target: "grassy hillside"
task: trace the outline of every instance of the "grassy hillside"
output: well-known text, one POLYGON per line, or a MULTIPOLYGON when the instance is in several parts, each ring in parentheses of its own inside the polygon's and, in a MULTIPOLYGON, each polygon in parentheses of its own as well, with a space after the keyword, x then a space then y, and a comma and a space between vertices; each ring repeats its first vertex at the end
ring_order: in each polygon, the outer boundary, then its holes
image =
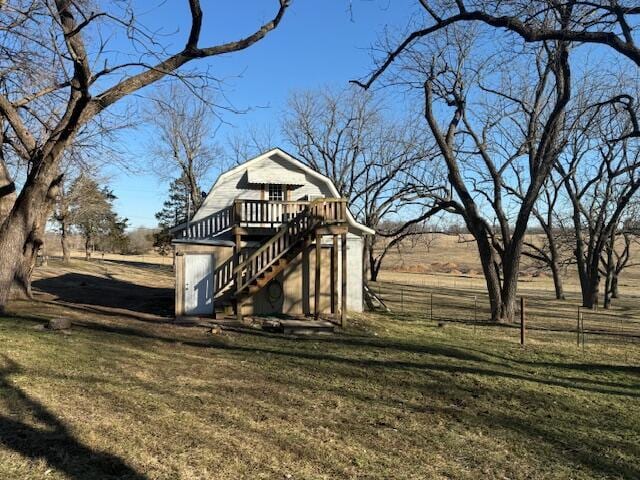
POLYGON ((157 295, 159 287, 170 281, 170 272, 132 264, 106 263, 99 267, 79 263, 66 271, 55 265, 39 275, 49 278, 35 304, 16 302, 11 306, 14 316, 0 319, 0 478, 55 479, 121 478, 144 479, 277 478, 308 479, 337 478, 527 478, 640 478, 640 440, 640 352, 631 345, 591 345, 583 354, 568 337, 550 335, 521 349, 513 329, 449 324, 442 328, 426 320, 373 314, 353 319, 347 331, 327 338, 294 338, 253 331, 227 331, 217 336, 202 328, 177 327, 166 323, 150 302, 131 300, 132 308, 110 307, 104 296, 121 294, 157 295), (74 328, 67 334, 41 330, 42 319, 62 315, 73 318, 74 328), (71 298, 74 282, 84 283, 85 298, 71 298), (125 280, 134 274, 140 292, 125 280))

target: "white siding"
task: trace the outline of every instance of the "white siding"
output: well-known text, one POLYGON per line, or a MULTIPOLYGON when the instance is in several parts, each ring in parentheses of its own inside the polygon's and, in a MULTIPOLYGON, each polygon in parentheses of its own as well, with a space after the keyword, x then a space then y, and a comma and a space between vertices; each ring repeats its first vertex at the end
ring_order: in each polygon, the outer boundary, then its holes
MULTIPOLYGON (((195 221, 206 217, 226 207, 231 206, 236 198, 260 200, 261 196, 261 186, 248 184, 246 175, 247 169, 241 167, 236 171, 221 177, 193 219, 195 221)), ((309 195, 327 197, 333 196, 325 182, 305 172, 281 157, 275 152, 273 155, 256 162, 252 162, 248 168, 255 169, 269 169, 269 176, 280 177, 284 178, 293 171, 305 175, 306 185, 290 190, 290 200, 299 200, 309 195)))

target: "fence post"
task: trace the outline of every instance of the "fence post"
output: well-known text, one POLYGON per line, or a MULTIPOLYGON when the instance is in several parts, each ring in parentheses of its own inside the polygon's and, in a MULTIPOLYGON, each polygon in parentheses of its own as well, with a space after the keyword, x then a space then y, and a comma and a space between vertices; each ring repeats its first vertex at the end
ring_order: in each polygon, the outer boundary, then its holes
POLYGON ((521 345, 525 346, 525 333, 526 329, 525 324, 526 315, 525 308, 526 303, 525 302, 525 297, 521 297, 520 300, 520 341, 521 345))
POLYGON ((478 296, 474 295, 474 322, 478 323, 477 322, 477 297, 478 296))
POLYGON ((576 328, 577 336, 577 346, 580 347, 580 337, 581 317, 581 313, 580 306, 578 306, 577 323, 577 330, 576 328))
POLYGON ((581 321, 582 339, 582 345, 583 353, 584 355, 585 347, 585 336, 584 321, 584 317, 585 316, 581 315, 581 321))
POLYGON ((431 291, 430 296, 430 320, 433 321, 433 294, 431 291))

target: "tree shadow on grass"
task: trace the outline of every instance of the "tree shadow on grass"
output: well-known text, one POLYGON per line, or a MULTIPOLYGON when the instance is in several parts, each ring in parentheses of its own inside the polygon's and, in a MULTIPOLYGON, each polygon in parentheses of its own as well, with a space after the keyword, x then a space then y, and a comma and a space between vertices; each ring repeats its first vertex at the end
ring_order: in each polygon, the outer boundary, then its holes
POLYGON ((497 365, 472 356, 466 356, 461 350, 437 345, 426 345, 418 350, 420 354, 448 358, 447 362, 431 358, 408 359, 400 357, 388 359, 380 359, 370 356, 353 356, 344 351, 336 352, 325 352, 294 348, 280 344, 273 344, 262 346, 247 346, 228 343, 223 339, 208 337, 200 341, 193 339, 184 339, 155 334, 144 330, 122 326, 113 326, 90 323, 84 323, 78 325, 89 330, 129 336, 135 338, 150 339, 170 344, 178 344, 200 348, 214 348, 234 353, 254 355, 271 355, 295 360, 310 361, 314 368, 318 368, 319 362, 327 362, 328 366, 337 365, 371 369, 430 370, 450 373, 469 374, 492 377, 498 377, 518 381, 527 381, 546 385, 612 395, 620 395, 632 397, 640 397, 636 385, 626 385, 622 388, 612 388, 605 384, 587 379, 576 380, 559 377, 543 377, 525 372, 514 371, 510 366, 497 365))
MULTIPOLYGON (((503 413, 499 413, 490 416, 484 420, 489 428, 501 428, 513 431, 521 436, 530 438, 533 444, 544 442, 551 446, 567 460, 586 467, 594 473, 601 473, 603 478, 616 478, 635 479, 640 478, 640 470, 632 459, 623 458, 617 459, 612 455, 608 446, 603 444, 598 435, 589 435, 580 429, 580 425, 573 426, 574 430, 547 427, 538 423, 532 422, 503 413)), ((615 446, 628 454, 637 445, 630 441, 615 446)), ((477 422, 481 419, 476 415, 470 415, 467 422, 477 422)))
POLYGON ((145 480, 149 478, 137 472, 120 458, 112 454, 93 450, 76 439, 65 424, 41 403, 30 397, 7 377, 19 371, 18 365, 6 355, 2 355, 4 367, 0 369, 0 380, 1 398, 10 403, 12 411, 19 411, 31 416, 42 428, 31 425, 5 415, 0 415, 0 444, 32 460, 44 460, 52 467, 67 474, 71 479, 83 480, 91 478, 112 479, 145 480))
POLYGON ((105 278, 88 274, 72 273, 66 273, 60 276, 35 280, 32 287, 55 296, 63 303, 91 305, 168 317, 173 315, 173 299, 174 291, 170 288, 160 288, 134 284, 113 278, 105 278))

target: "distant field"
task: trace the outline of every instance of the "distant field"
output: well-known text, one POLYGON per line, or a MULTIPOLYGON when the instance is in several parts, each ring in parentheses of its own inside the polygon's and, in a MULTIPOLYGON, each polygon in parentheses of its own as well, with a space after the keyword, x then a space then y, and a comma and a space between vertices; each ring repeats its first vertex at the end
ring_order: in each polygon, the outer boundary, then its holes
MULTIPOLYGON (((384 281, 439 287, 472 288, 484 288, 484 283, 476 245, 469 237, 460 237, 453 235, 437 234, 413 241, 406 241, 397 249, 390 251, 386 257, 380 279, 384 281)), ((523 255, 521 266, 520 287, 527 290, 553 290, 553 283, 549 272, 536 266, 532 260, 523 255)), ((632 251, 630 264, 635 264, 622 272, 620 292, 637 293, 637 287, 640 283, 640 246, 636 246, 632 251)), ((563 278, 565 289, 568 293, 576 293, 580 291, 577 273, 574 268, 569 267, 563 278)), ((535 236, 531 236, 527 239, 533 243, 541 241, 535 236)))
MULTIPOLYGON (((436 320, 462 321, 472 324, 485 321, 491 316, 484 278, 481 273, 475 244, 457 236, 437 235, 425 241, 406 242, 398 249, 389 254, 377 282, 371 282, 372 289, 382 297, 395 314, 421 317, 436 320)), ((530 338, 539 338, 549 331, 564 332, 567 339, 576 339, 577 321, 580 311, 587 342, 611 342, 635 348, 640 344, 640 265, 632 266, 624 271, 620 283, 620 299, 614 299, 611 310, 590 311, 581 309, 580 289, 577 274, 573 268, 569 268, 563 278, 567 300, 559 301, 554 298, 553 282, 548 272, 537 267, 530 259, 523 257, 518 289, 519 296, 526 298, 526 322, 532 330, 529 334, 530 338)), ((634 249, 632 253, 631 263, 640 262, 640 250, 634 249)))
MULTIPOLYGON (((166 265, 172 265, 173 259, 172 255, 163 256, 153 251, 151 251, 144 254, 138 255, 126 255, 115 253, 110 253, 94 252, 92 255, 92 259, 98 261, 103 260, 111 260, 133 262, 150 263, 166 265)), ((83 250, 71 250, 71 257, 75 259, 85 260, 85 254, 83 250)), ((51 258, 62 258, 62 252, 58 249, 50 249, 47 254, 51 258)))

